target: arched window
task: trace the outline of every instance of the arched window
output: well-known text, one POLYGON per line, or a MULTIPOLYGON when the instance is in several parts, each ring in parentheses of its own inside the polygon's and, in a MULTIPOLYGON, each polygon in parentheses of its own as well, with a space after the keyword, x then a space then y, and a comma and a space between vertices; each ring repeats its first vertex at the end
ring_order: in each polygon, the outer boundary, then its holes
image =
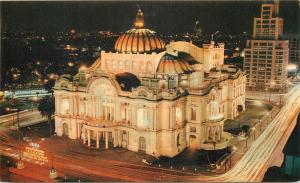
POLYGON ((180 134, 178 134, 177 137, 177 142, 176 140, 177 144, 177 147, 181 146, 180 145, 180 134))

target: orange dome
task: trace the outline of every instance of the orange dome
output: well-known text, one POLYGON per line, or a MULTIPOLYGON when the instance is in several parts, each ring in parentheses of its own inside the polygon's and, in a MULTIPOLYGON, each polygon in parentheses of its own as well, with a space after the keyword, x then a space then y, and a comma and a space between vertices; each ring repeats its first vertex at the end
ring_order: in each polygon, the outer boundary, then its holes
POLYGON ((117 52, 134 53, 157 52, 165 50, 165 44, 163 40, 157 36, 155 32, 151 30, 147 29, 144 28, 144 22, 143 13, 139 8, 134 24, 134 28, 125 32, 124 34, 120 35, 120 36, 117 40, 114 47, 117 52))
POLYGON ((157 73, 178 74, 185 74, 189 73, 194 72, 194 71, 190 64, 186 60, 167 54, 165 55, 164 55, 160 61, 158 66, 157 69, 157 73))
POLYGON ((131 29, 126 32, 120 36, 117 40, 115 44, 115 49, 117 52, 134 53, 154 52, 158 52, 164 50, 165 48, 165 44, 163 40, 157 36, 156 36, 155 32, 148 29, 131 29))

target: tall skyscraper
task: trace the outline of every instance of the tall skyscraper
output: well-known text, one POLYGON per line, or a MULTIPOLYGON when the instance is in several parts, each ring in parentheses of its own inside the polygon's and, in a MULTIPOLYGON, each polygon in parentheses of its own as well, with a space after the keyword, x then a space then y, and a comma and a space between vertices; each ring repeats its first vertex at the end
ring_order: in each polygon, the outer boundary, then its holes
POLYGON ((279 2, 275 1, 274 3, 262 4, 261 9, 261 13, 260 17, 255 17, 253 25, 253 40, 247 40, 247 44, 244 53, 245 57, 243 67, 246 72, 247 76, 247 89, 252 90, 265 90, 272 89, 278 91, 282 91, 286 89, 287 81, 287 67, 289 56, 289 50, 288 45, 290 41, 282 39, 283 29, 283 18, 278 17, 279 11, 279 2))

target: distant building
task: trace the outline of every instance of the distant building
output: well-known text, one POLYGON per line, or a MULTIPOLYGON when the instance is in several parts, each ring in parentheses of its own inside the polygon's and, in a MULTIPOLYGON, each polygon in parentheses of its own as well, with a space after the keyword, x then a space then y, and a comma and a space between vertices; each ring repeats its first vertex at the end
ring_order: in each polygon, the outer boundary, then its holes
POLYGON ((89 68, 81 69, 76 76, 61 76, 54 86, 55 104, 55 131, 58 136, 65 135, 72 139, 82 139, 83 143, 90 147, 98 148, 121 147, 134 151, 142 151, 151 155, 172 157, 183 151, 187 147, 210 150, 223 149, 229 146, 231 135, 223 131, 223 127, 225 119, 234 119, 238 114, 237 107, 245 108, 245 86, 246 78, 243 72, 229 65, 224 65, 224 44, 209 43, 200 48, 188 42, 173 42, 167 45, 154 31, 144 28, 143 12, 139 9, 133 28, 120 35, 112 52, 101 52, 101 56, 89 68))
POLYGON ((289 63, 292 63, 298 65, 298 68, 300 68, 300 35, 298 34, 287 34, 283 36, 285 37, 284 38, 289 40, 289 63))
POLYGON ((278 17, 279 7, 278 1, 276 1, 272 4, 262 4, 261 9, 261 16, 258 18, 254 18, 253 31, 253 40, 247 40, 246 48, 244 50, 244 62, 243 67, 246 72, 247 76, 247 82, 246 84, 248 89, 259 90, 271 89, 273 90, 282 91, 286 89, 287 83, 287 68, 289 56, 288 40, 282 40, 283 26, 283 18, 278 17))

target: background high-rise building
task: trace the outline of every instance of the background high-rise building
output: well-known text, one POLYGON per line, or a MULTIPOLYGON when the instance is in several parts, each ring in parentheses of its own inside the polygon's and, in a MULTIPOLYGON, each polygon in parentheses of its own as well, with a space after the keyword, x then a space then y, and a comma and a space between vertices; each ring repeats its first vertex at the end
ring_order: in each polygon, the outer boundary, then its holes
POLYGON ((288 44, 289 44, 288 40, 282 40, 283 28, 283 18, 278 17, 279 9, 279 4, 277 0, 273 3, 267 4, 262 4, 261 9, 261 17, 254 18, 253 29, 253 40, 247 40, 246 47, 244 51, 245 55, 243 67, 246 72, 247 76, 247 89, 262 90, 269 89, 271 88, 275 90, 282 91, 286 89, 287 79, 287 68, 289 51, 288 44))
POLYGON ((289 40, 289 63, 292 63, 298 65, 298 69, 300 66, 300 35, 298 34, 287 34, 283 36, 285 37, 284 38, 289 40))

